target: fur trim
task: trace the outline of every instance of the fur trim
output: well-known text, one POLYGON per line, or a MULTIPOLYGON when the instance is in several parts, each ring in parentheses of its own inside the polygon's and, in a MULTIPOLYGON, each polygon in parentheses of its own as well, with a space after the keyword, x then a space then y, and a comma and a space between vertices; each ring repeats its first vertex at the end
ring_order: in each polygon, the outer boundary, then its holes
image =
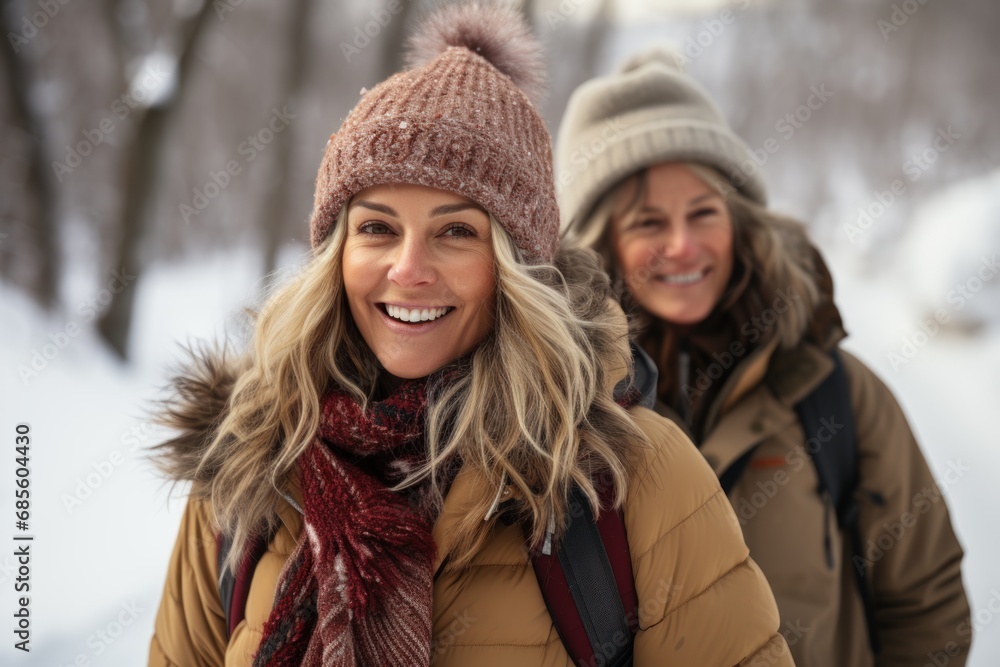
POLYGON ((420 28, 408 41, 406 61, 409 68, 416 68, 433 60, 451 46, 464 47, 475 52, 504 74, 536 104, 540 103, 544 95, 546 80, 543 49, 520 14, 513 7, 498 3, 476 3, 462 5, 456 4, 439 9, 425 19, 420 28))
POLYGON ((192 493, 197 493, 199 485, 211 480, 211 471, 202 470, 201 463, 218 425, 225 416, 233 390, 240 373, 235 353, 224 346, 202 344, 185 348, 188 358, 170 381, 168 397, 158 402, 158 409, 154 418, 155 423, 176 432, 175 436, 155 446, 151 450, 153 461, 165 476, 174 481, 188 481, 196 483, 192 493))

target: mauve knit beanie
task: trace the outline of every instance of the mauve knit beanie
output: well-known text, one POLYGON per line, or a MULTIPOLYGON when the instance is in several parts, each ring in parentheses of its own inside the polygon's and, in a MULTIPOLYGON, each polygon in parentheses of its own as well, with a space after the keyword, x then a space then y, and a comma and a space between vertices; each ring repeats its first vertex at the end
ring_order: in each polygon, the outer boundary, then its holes
POLYGON ((570 99, 558 133, 556 161, 563 220, 570 233, 580 235, 594 207, 604 194, 629 175, 662 162, 693 162, 715 167, 740 192, 755 202, 766 205, 766 191, 755 162, 746 163, 751 157, 748 147, 730 128, 720 110, 705 90, 683 70, 679 56, 663 49, 653 49, 632 58, 615 74, 590 80, 576 89, 570 99))
POLYGON ((373 185, 399 183, 422 185, 455 192, 474 201, 491 213, 510 235, 528 263, 547 263, 553 259, 558 240, 559 213, 554 190, 551 139, 545 124, 529 94, 537 96, 545 83, 542 49, 517 11, 501 4, 476 4, 449 6, 431 15, 409 42, 408 69, 396 74, 363 95, 337 132, 331 136, 317 176, 314 207, 310 222, 312 247, 318 246, 329 234, 342 206, 360 191, 373 185))

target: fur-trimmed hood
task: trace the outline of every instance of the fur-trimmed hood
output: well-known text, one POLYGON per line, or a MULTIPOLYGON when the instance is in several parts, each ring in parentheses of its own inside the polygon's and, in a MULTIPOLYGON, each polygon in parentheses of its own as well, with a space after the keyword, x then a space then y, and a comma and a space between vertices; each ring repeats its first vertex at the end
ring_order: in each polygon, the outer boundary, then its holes
POLYGON ((201 464, 218 426, 225 417, 241 368, 237 353, 223 345, 203 344, 185 348, 187 358, 169 381, 169 396, 158 403, 154 419, 157 424, 171 430, 175 434, 152 449, 155 464, 168 479, 179 482, 193 482, 192 495, 201 496, 208 490, 200 487, 209 471, 201 470, 201 464))
POLYGON ((804 338, 809 339, 824 350, 829 351, 841 340, 846 336, 842 318, 834 298, 834 287, 832 275, 823 257, 815 247, 810 244, 810 249, 814 256, 815 274, 816 285, 819 293, 819 298, 809 320, 806 331, 802 333, 799 343, 804 338))

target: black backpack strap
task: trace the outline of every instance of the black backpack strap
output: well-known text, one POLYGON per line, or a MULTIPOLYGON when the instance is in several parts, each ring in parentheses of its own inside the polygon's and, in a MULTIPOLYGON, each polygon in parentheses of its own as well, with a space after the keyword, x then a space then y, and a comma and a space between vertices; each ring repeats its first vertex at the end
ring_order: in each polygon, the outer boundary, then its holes
POLYGON ((720 484, 727 497, 744 472, 750 461, 753 457, 756 447, 751 447, 728 467, 719 478, 720 484))
POLYGON ((621 514, 611 510, 602 511, 600 520, 595 521, 588 500, 579 489, 574 487, 570 500, 569 524, 553 555, 534 554, 532 560, 542 594, 554 624, 574 664, 583 665, 599 664, 609 667, 631 667, 633 658, 634 627, 637 623, 636 609, 638 605, 621 514), (627 614, 624 599, 634 608, 627 614))
MULTIPOLYGON (((852 563, 863 561, 862 543, 858 523, 859 508, 856 495, 858 484, 858 449, 849 382, 839 353, 835 348, 830 355, 834 363, 833 372, 812 392, 795 406, 806 437, 806 448, 812 459, 819 479, 820 489, 836 512, 838 526, 849 542, 854 556, 862 556, 862 561, 852 559, 852 563)), ((861 599, 862 599, 871 650, 877 654, 881 648, 874 617, 874 603, 866 569, 852 565, 861 599)))
POLYGON ((218 589, 221 603, 225 616, 227 636, 231 635, 230 624, 232 604, 236 578, 232 571, 224 565, 232 546, 232 540, 221 532, 216 536, 217 546, 217 570, 219 574, 218 589))
POLYGON ((806 448, 816 467, 821 491, 828 494, 833 507, 837 511, 838 524, 850 517, 857 483, 857 452, 855 430, 848 380, 838 354, 834 351, 831 355, 835 369, 818 387, 795 406, 796 411, 806 436, 806 448))

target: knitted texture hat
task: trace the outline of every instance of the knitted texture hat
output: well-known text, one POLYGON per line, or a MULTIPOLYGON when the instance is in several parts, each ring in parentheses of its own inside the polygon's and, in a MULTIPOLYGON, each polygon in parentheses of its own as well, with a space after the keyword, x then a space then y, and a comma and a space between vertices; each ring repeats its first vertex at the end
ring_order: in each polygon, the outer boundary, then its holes
POLYGON ((451 191, 471 199, 491 213, 509 234, 530 264, 552 261, 558 240, 559 215, 554 189, 551 139, 543 119, 529 95, 542 89, 545 75, 541 48, 516 10, 498 4, 449 6, 431 16, 409 43, 409 69, 396 74, 366 93, 329 141, 317 176, 314 207, 310 222, 312 247, 318 246, 330 232, 343 205, 356 193, 372 185, 399 183, 422 185, 451 191))
POLYGON ((720 110, 702 87, 683 71, 678 56, 661 49, 653 49, 631 59, 617 73, 588 81, 575 90, 570 99, 558 135, 556 156, 563 220, 577 232, 603 194, 631 174, 659 163, 680 161, 702 163, 717 168, 743 195, 762 204, 766 203, 765 187, 755 168, 748 169, 743 165, 751 157, 748 147, 730 128, 720 110))

